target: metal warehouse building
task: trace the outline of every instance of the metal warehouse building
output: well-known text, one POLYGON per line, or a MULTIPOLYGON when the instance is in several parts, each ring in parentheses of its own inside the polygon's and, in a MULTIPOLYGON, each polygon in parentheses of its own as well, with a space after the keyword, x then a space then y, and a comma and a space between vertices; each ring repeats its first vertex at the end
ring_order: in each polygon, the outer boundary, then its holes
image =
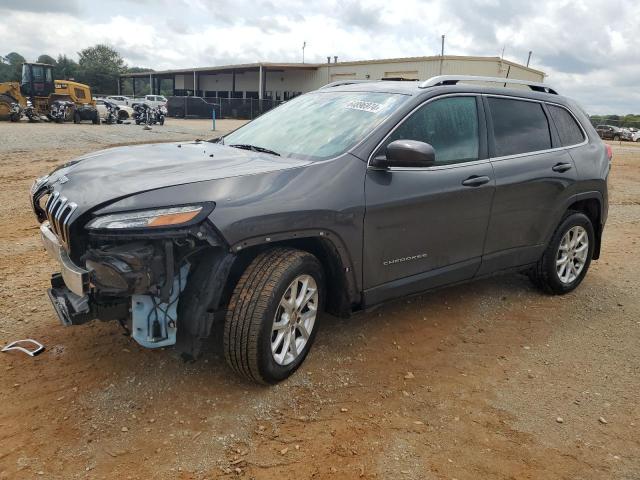
POLYGON ((165 91, 169 81, 174 95, 227 98, 248 98, 278 100, 286 100, 296 95, 316 89, 330 82, 349 79, 391 79, 424 80, 437 75, 446 74, 478 75, 510 78, 542 82, 545 76, 543 72, 497 57, 433 56, 328 63, 320 64, 298 63, 272 63, 266 62, 198 68, 170 70, 147 73, 132 73, 122 75, 120 79, 121 90, 124 78, 133 78, 133 94, 160 94, 161 84, 165 91), (144 79, 144 88, 137 83, 144 79))
POLYGON ((276 104, 335 81, 353 79, 391 79, 424 80, 437 75, 457 74, 501 77, 542 82, 545 76, 543 72, 497 57, 440 56, 402 58, 338 62, 335 56, 332 62, 318 64, 310 63, 271 63, 267 62, 159 71, 148 73, 135 73, 123 74, 119 80, 119 93, 148 94, 172 93, 175 97, 201 97, 202 101, 217 105, 238 104, 230 99, 251 99, 250 104, 256 103, 261 112, 276 104), (126 79, 128 88, 124 88, 126 79))

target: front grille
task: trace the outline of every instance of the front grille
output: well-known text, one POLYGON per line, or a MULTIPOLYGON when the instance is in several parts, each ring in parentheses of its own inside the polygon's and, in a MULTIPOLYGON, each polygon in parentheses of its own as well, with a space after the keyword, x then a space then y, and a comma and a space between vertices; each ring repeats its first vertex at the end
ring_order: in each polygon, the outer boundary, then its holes
POLYGON ((46 217, 49 221, 50 227, 64 245, 68 250, 69 244, 69 221, 73 213, 78 207, 76 203, 70 201, 55 190, 49 196, 45 204, 44 209, 46 217))

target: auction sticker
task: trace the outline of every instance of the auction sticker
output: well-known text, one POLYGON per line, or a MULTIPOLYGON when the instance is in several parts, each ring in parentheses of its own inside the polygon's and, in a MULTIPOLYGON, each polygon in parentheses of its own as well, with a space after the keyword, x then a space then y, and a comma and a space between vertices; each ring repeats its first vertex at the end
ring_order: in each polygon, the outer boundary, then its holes
POLYGON ((383 105, 378 103, 373 102, 361 101, 351 101, 347 103, 345 108, 364 111, 372 113, 376 113, 380 111, 383 107, 383 105))

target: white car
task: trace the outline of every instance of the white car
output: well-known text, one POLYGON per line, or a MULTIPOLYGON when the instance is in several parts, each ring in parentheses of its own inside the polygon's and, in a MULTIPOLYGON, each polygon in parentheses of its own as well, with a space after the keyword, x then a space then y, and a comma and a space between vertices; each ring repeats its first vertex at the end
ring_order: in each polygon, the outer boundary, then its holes
POLYGON ((127 105, 129 104, 127 103, 130 99, 130 97, 124 96, 107 96, 105 99, 110 101, 120 106, 127 105))
POLYGON ((166 106, 167 100, 165 96, 159 95, 146 95, 143 97, 139 97, 129 98, 126 105, 133 106, 136 104, 144 103, 152 107, 162 106, 166 106))
MULTIPOLYGON (((125 120, 129 119, 133 117, 134 110, 130 107, 125 105, 118 105, 119 109, 118 115, 120 120, 125 120)), ((101 118, 103 120, 107 117, 108 113, 107 107, 104 103, 105 99, 96 99, 96 107, 101 118)), ((109 101, 110 97, 107 97, 106 100, 109 101)))
POLYGON ((631 141, 638 142, 640 142, 640 130, 636 128, 633 127, 628 129, 630 131, 631 135, 631 141))

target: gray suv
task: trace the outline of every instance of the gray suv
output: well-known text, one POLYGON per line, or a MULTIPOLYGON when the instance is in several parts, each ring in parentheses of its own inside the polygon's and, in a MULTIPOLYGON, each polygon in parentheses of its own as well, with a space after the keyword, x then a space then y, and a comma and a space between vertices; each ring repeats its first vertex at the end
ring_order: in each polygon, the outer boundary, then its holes
POLYGON ((301 365, 313 342, 322 310, 342 317, 394 298, 509 271, 524 271, 542 291, 563 295, 579 286, 592 260, 599 257, 603 229, 607 216, 607 182, 612 152, 598 136, 581 107, 543 84, 509 80, 517 88, 487 87, 501 78, 440 76, 423 82, 338 82, 293 99, 222 138, 210 141, 121 147, 90 154, 66 164, 34 182, 31 198, 45 248, 59 263, 61 271, 52 275, 49 296, 63 325, 78 325, 94 319, 118 321, 140 345, 151 348, 173 346, 188 359, 199 356, 205 340, 216 331, 231 369, 252 380, 269 384, 285 379, 301 365))

